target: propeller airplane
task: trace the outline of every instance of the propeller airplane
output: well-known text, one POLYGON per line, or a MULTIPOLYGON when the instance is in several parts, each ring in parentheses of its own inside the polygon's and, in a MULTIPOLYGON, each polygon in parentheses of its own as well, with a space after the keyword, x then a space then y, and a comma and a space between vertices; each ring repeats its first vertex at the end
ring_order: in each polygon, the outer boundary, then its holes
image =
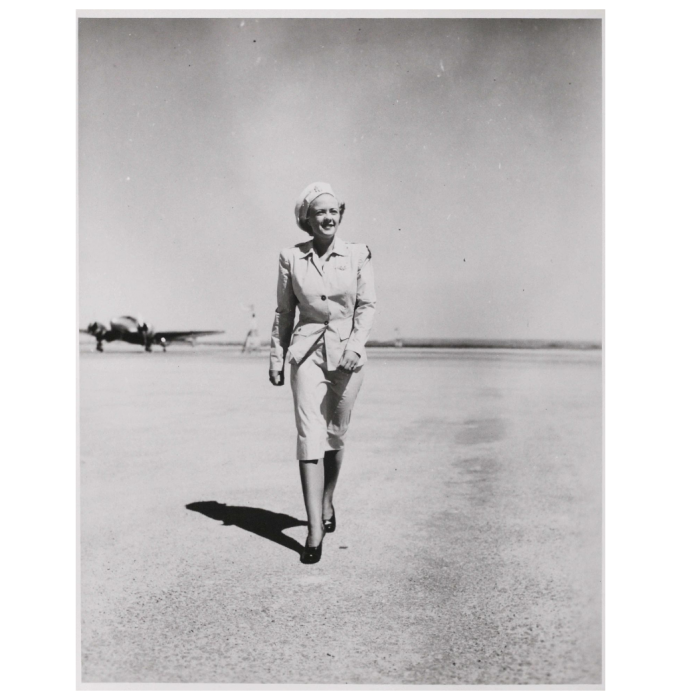
POLYGON ((223 333, 223 331, 170 331, 158 332, 146 323, 132 316, 121 316, 111 320, 109 328, 98 322, 94 322, 88 325, 87 329, 80 329, 81 333, 93 336, 97 342, 96 351, 103 352, 103 343, 117 340, 143 346, 146 352, 152 352, 152 345, 160 345, 165 353, 168 344, 180 342, 189 342, 193 344, 196 337, 223 333))

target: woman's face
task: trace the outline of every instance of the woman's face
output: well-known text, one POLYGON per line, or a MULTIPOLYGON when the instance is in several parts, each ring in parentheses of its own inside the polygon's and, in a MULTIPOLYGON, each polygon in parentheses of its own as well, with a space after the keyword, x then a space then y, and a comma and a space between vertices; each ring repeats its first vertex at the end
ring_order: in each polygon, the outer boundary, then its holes
POLYGON ((341 215, 338 202, 335 197, 329 194, 322 194, 313 201, 309 207, 308 214, 308 222, 315 238, 326 240, 334 236, 340 223, 341 215))

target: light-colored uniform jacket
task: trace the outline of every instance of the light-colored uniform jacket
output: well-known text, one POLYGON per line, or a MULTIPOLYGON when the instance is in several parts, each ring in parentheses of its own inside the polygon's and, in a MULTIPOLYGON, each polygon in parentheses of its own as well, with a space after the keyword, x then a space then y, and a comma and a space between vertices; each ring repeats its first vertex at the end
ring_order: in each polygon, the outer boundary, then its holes
POLYGON ((288 353, 288 361, 300 362, 321 337, 324 341, 328 370, 335 370, 346 348, 358 352, 360 367, 366 360, 365 345, 372 325, 376 301, 371 253, 366 245, 345 242, 336 236, 333 251, 322 267, 313 249, 311 240, 283 250, 280 255, 277 291, 277 306, 272 332, 270 358, 270 369, 281 371, 288 353), (294 325, 296 305, 299 309, 298 323, 294 325))

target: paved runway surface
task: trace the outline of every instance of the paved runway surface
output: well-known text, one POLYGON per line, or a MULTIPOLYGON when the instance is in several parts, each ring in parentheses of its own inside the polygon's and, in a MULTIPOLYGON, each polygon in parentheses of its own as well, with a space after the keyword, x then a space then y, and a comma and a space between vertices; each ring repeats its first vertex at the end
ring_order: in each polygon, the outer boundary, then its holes
POLYGON ((299 564, 299 551, 307 533, 295 454, 295 431, 289 385, 276 389, 267 382, 267 357, 246 357, 225 349, 171 348, 166 354, 122 346, 101 354, 82 351, 80 361, 82 681, 87 682, 146 682, 420 684, 590 684, 601 682, 601 354, 593 351, 419 351, 373 350, 356 407, 336 498, 338 530, 325 538, 323 559, 316 567, 299 564))

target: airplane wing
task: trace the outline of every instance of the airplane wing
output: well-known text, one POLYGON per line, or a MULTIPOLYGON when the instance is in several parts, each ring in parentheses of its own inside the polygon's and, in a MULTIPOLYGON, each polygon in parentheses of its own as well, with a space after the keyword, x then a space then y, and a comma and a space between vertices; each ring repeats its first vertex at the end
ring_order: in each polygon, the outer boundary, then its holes
POLYGON ((185 340, 202 336, 221 334, 225 331, 166 331, 164 332, 154 332, 153 339, 153 343, 160 343, 162 338, 167 343, 185 340))

